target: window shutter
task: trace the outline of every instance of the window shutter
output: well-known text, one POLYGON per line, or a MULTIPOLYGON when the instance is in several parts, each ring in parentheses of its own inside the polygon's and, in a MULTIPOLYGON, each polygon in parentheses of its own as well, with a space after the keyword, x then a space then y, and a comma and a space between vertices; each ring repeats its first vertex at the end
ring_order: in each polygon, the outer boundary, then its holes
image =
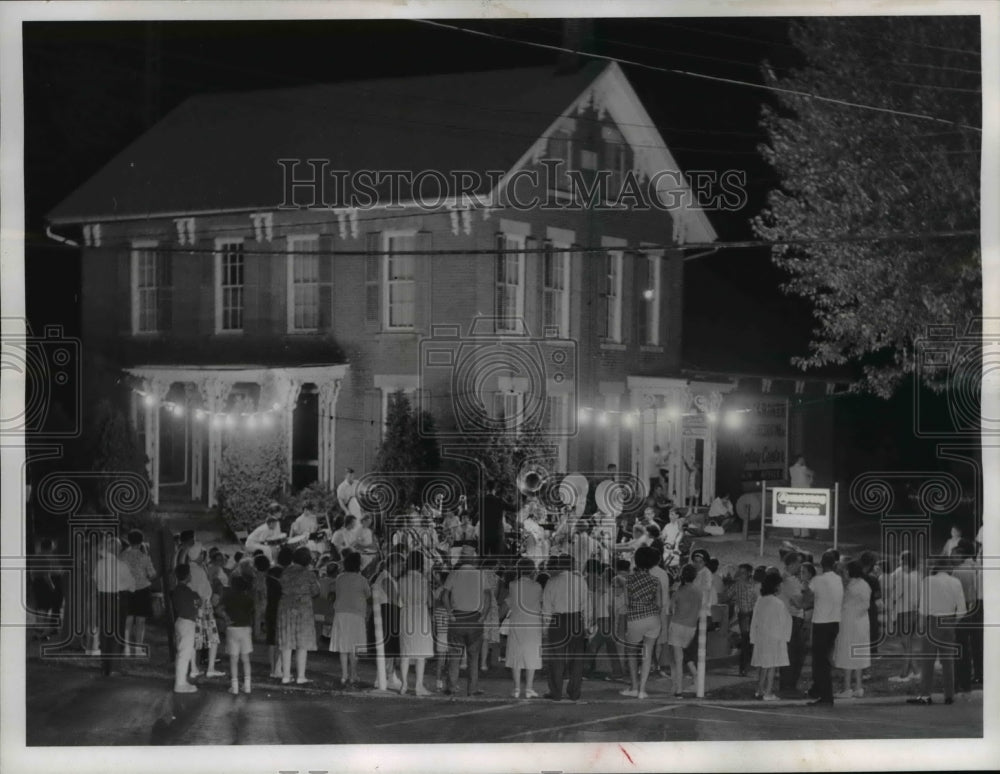
POLYGON ((206 251, 199 254, 199 260, 201 268, 200 300, 199 317, 202 333, 211 334, 215 333, 216 317, 216 289, 217 285, 216 266, 218 255, 212 249, 210 241, 204 240, 195 247, 206 251))
POLYGON ((162 332, 168 332, 172 331, 173 311, 173 286, 172 282, 173 270, 173 254, 168 250, 160 250, 157 254, 157 282, 158 290, 157 329, 162 332))
POLYGON ((638 344, 642 345, 648 342, 650 333, 648 329, 648 302, 644 295, 650 284, 649 262, 646 256, 640 253, 632 255, 636 270, 636 292, 634 296, 637 304, 635 316, 637 324, 637 336, 638 344))
POLYGON ((365 320, 367 325, 376 329, 380 328, 381 318, 381 306, 382 288, 381 267, 383 262, 381 252, 381 232, 370 232, 366 234, 365 253, 365 320))
POLYGON ((494 287, 494 305, 495 331, 501 330, 500 319, 504 313, 503 295, 504 263, 505 256, 503 251, 505 248, 505 238, 503 232, 497 232, 495 236, 495 244, 497 252, 495 256, 494 287))
POLYGON ((418 331, 429 332, 432 319, 432 294, 431 281, 434 256, 429 254, 433 248, 433 234, 429 231, 420 231, 416 233, 415 246, 416 251, 428 254, 414 256, 414 276, 415 292, 414 325, 418 331))
POLYGON ((120 335, 127 335, 132 333, 132 309, 137 300, 133 295, 132 282, 132 256, 130 250, 123 250, 117 256, 115 267, 117 287, 123 295, 125 302, 117 304, 117 310, 115 324, 120 335))
POLYGON ((320 235, 318 242, 318 279, 319 283, 318 292, 318 326, 320 331, 329 332, 334 330, 333 273, 335 257, 333 253, 334 245, 334 237, 330 235, 320 235))
POLYGON ((606 253, 603 256, 603 270, 599 276, 599 284, 597 298, 597 329, 600 337, 605 339, 610 338, 612 332, 608 322, 610 301, 609 296, 610 269, 613 258, 610 254, 606 253))
POLYGON ((261 303, 260 292, 261 287, 259 273, 262 263, 270 260, 270 256, 259 251, 270 250, 270 245, 263 247, 257 242, 245 242, 244 247, 243 293, 243 330, 248 334, 253 335, 263 332, 264 317, 265 313, 261 303))

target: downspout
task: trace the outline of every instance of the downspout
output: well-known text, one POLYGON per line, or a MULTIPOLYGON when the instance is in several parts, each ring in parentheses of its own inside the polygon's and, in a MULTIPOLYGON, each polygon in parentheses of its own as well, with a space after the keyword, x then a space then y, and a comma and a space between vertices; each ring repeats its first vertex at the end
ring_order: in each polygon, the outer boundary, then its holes
POLYGON ((51 224, 46 226, 45 232, 46 236, 55 241, 74 247, 78 248, 79 244, 72 240, 53 233, 51 224))

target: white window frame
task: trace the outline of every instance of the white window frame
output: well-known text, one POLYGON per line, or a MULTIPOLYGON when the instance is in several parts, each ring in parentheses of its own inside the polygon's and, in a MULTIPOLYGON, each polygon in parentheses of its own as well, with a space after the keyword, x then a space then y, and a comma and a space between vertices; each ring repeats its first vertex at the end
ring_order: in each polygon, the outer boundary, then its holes
POLYGON ((549 287, 546 283, 546 275, 544 263, 548 256, 547 251, 543 251, 543 333, 546 326, 544 318, 546 305, 550 294, 561 296, 561 306, 558 324, 558 338, 562 339, 569 338, 570 309, 571 249, 570 245, 550 240, 551 256, 561 255, 562 259, 562 288, 558 289, 549 287))
POLYGON ((390 280, 390 262, 389 245, 391 239, 400 238, 416 238, 417 232, 416 228, 409 230, 397 230, 383 232, 382 239, 383 258, 382 263, 382 276, 383 286, 382 291, 383 329, 389 331, 414 331, 416 324, 417 301, 416 294, 417 281, 416 277, 418 265, 414 255, 407 256, 412 260, 413 278, 409 280, 390 280), (413 288, 413 322, 407 325, 391 325, 392 318, 390 301, 391 295, 390 289, 392 285, 410 283, 413 288))
POLYGON ((320 315, 319 248, 319 234, 308 234, 306 235, 293 235, 288 237, 287 278, 287 330, 288 334, 311 333, 318 331, 320 315), (297 283, 302 286, 309 285, 314 285, 316 294, 315 326, 297 327, 295 323, 296 307, 295 293, 296 289, 295 274, 295 262, 297 258, 305 256, 315 257, 317 263, 315 283, 297 283), (301 243, 311 242, 315 244, 315 251, 299 252, 301 243))
POLYGON ((524 393, 517 390, 502 390, 495 396, 501 400, 502 406, 504 426, 502 432, 511 435, 518 435, 522 432, 524 405, 524 393), (517 417, 516 422, 513 426, 507 426, 507 417, 512 416, 517 417))
POLYGON ((546 395, 546 410, 549 420, 545 430, 550 436, 557 449, 557 472, 566 473, 568 445, 567 433, 569 425, 567 414, 569 403, 567 393, 551 393, 546 395), (552 401, 558 407, 556 412, 551 411, 552 401))
POLYGON ((241 237, 220 237, 215 239, 215 275, 214 279, 215 311, 215 333, 222 335, 238 335, 243 333, 245 325, 246 298, 245 293, 245 279, 246 263, 245 240, 241 237), (240 311, 240 318, 241 324, 240 328, 223 328, 224 313, 223 306, 223 288, 222 284, 223 274, 223 245, 239 245, 244 248, 241 252, 243 259, 244 282, 242 287, 240 311))
MULTIPOLYGON (((617 343, 622 342, 622 300, 624 251, 620 249, 608 249, 605 255, 612 262, 614 273, 614 295, 607 297, 608 301, 606 313, 608 316, 606 341, 617 343)), ((608 271, 605 271, 605 291, 607 288, 608 271)))
MULTIPOLYGON (((166 332, 158 327, 148 330, 141 330, 140 326, 142 315, 138 279, 139 281, 139 254, 152 251, 158 261, 166 257, 164 253, 158 250, 160 244, 154 240, 137 240, 132 242, 130 262, 130 292, 131 326, 132 334, 140 336, 161 334, 166 332)), ((158 317, 159 298, 157 294, 157 308, 154 313, 154 317, 158 317)), ((152 286, 158 295, 161 286, 157 285, 152 286)), ((154 277, 158 275, 158 267, 154 267, 154 277)))
POLYGON ((643 311, 646 315, 646 341, 640 343, 649 346, 660 346, 660 322, 662 289, 661 270, 663 255, 662 251, 651 251, 645 250, 641 253, 649 263, 649 272, 653 293, 653 298, 647 302, 643 296, 646 307, 643 311))
MULTIPOLYGON (((499 257, 503 259, 505 266, 504 275, 506 279, 506 260, 513 255, 517 260, 517 285, 506 282, 502 283, 506 293, 508 288, 515 288, 515 311, 512 322, 507 323, 513 327, 506 327, 505 321, 508 316, 503 308, 495 308, 496 332, 503 334, 517 334, 523 332, 520 321, 524 319, 525 295, 525 255, 527 235, 507 232, 503 232, 504 250, 517 249, 517 253, 505 253, 499 257)), ((501 283, 494 276, 494 300, 497 296, 497 291, 501 283)))

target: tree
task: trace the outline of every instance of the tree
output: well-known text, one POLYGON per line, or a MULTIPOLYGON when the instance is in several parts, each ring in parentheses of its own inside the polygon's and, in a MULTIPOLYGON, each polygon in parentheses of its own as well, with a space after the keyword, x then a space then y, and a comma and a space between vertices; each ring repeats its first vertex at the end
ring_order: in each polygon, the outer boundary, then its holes
POLYGON ((396 491, 397 505, 404 506, 419 503, 420 494, 430 475, 440 470, 441 458, 435 434, 433 416, 424 411, 421 419, 402 390, 389 396, 387 409, 386 426, 382 442, 375 460, 375 472, 393 474, 387 477, 396 491))
POLYGON ((265 520, 269 503, 280 498, 287 484, 287 438, 280 422, 274 428, 260 427, 253 430, 237 429, 227 433, 224 442, 217 494, 223 518, 232 531, 250 531, 265 520))
POLYGON ((948 371, 919 368, 914 350, 931 325, 953 325, 961 333, 982 309, 981 264, 978 236, 919 237, 930 232, 978 231, 981 133, 970 127, 980 127, 979 24, 975 17, 880 17, 808 20, 792 24, 790 37, 803 59, 803 65, 779 76, 765 64, 767 85, 899 111, 878 112, 779 91, 763 110, 762 125, 769 139, 760 151, 776 171, 780 185, 769 193, 766 208, 752 221, 757 234, 769 240, 804 240, 909 233, 913 238, 863 240, 774 247, 772 260, 791 275, 783 290, 811 301, 817 323, 808 354, 792 361, 804 369, 851 363, 861 368, 853 388, 889 397, 908 375, 917 373, 926 385, 938 391, 948 386, 948 371), (935 116, 950 124, 900 115, 900 111, 935 116))

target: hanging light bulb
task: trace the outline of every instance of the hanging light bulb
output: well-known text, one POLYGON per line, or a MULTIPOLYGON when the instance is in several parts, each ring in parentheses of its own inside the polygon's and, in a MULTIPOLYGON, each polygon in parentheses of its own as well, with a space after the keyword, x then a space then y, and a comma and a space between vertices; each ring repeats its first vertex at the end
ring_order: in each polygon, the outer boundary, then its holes
POLYGON ((205 416, 205 412, 201 409, 196 409, 194 415, 195 420, 200 422, 204 420, 205 416))
POLYGON ((247 416, 246 425, 248 429, 255 429, 257 425, 257 418, 256 414, 251 414, 247 416))
POLYGON ((269 428, 273 426, 273 416, 269 413, 264 413, 261 417, 261 423, 264 428, 269 428))
POLYGON ((628 428, 632 428, 635 423, 635 418, 633 412, 628 412, 623 415, 623 425, 628 428))
POLYGON ((227 414, 225 418, 225 426, 230 429, 236 426, 236 418, 231 414, 227 414))
POLYGON ((172 408, 172 412, 175 417, 183 417, 184 413, 184 407, 179 404, 174 404, 172 408))
POLYGON ((280 403, 276 402, 272 405, 272 410, 276 412, 280 410, 281 406, 280 403))
POLYGON ((223 417, 218 414, 213 415, 211 423, 213 428, 221 428, 223 424, 223 417))
POLYGON ((150 394, 145 394, 143 398, 143 402, 147 407, 151 407, 155 405, 156 401, 154 397, 150 394))
POLYGON ((608 423, 608 415, 606 411, 602 411, 598 413, 597 419, 599 426, 606 426, 608 423))
POLYGON ((716 423, 718 419, 718 414, 713 411, 709 411, 706 415, 707 421, 712 424, 716 423))
POLYGON ((655 293, 653 289, 647 289, 643 291, 643 298, 647 301, 651 301, 655 298, 655 293))

